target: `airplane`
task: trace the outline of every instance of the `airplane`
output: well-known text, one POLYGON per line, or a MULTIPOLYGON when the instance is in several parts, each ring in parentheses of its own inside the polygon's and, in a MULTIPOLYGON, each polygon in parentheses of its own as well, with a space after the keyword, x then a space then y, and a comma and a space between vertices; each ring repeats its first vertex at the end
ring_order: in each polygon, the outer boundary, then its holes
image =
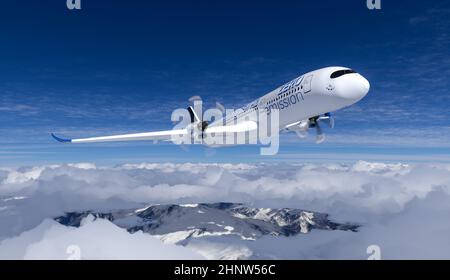
MULTIPOLYGON (((176 136, 191 135, 193 127, 200 132, 196 137, 204 138, 208 135, 226 133, 245 133, 256 130, 258 126, 258 120, 249 116, 254 112, 269 114, 273 110, 278 110, 279 116, 279 132, 294 132, 301 138, 306 137, 308 130, 314 128, 316 132, 316 143, 321 143, 326 139, 321 127, 321 122, 327 124, 330 128, 334 128, 334 119, 331 112, 353 105, 365 97, 369 91, 370 87, 369 81, 359 73, 347 67, 325 67, 302 75, 244 106, 221 118, 210 123, 200 118, 194 107, 189 106, 188 110, 190 118, 190 124, 185 127, 170 130, 118 135, 72 139, 61 138, 52 133, 51 135, 55 140, 65 143, 85 143, 127 141, 171 141, 176 136)), ((223 113, 224 107, 218 103, 218 107, 223 113)))

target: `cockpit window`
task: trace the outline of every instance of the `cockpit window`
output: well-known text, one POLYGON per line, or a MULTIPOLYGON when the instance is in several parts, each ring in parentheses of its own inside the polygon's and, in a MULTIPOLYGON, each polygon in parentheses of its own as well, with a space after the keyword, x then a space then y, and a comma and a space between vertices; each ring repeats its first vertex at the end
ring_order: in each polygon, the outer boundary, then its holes
POLYGON ((344 70, 340 70, 336 71, 331 74, 330 78, 333 79, 340 77, 344 75, 354 73, 358 73, 355 71, 350 69, 346 69, 344 70))

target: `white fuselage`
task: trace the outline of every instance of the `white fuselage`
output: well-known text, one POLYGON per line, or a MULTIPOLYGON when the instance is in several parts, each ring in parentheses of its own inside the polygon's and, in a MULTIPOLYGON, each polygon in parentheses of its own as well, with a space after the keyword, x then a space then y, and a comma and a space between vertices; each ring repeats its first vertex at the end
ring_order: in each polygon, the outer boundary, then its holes
POLYGON ((238 109, 232 114, 226 116, 225 121, 222 119, 214 122, 208 127, 220 126, 224 124, 228 125, 252 118, 254 111, 268 113, 273 109, 278 109, 279 113, 279 128, 282 130, 291 124, 330 112, 338 110, 351 105, 359 101, 368 93, 370 86, 369 82, 361 75, 348 68, 342 67, 328 67, 307 73, 281 86, 258 99, 238 109))

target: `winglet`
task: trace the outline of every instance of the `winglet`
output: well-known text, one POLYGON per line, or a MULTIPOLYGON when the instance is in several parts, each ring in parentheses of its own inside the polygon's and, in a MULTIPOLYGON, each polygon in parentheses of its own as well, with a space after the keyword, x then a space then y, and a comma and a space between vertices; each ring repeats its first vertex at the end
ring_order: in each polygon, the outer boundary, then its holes
POLYGON ((72 139, 65 139, 57 137, 54 133, 51 133, 51 136, 56 140, 59 142, 65 143, 69 143, 72 142, 72 139))

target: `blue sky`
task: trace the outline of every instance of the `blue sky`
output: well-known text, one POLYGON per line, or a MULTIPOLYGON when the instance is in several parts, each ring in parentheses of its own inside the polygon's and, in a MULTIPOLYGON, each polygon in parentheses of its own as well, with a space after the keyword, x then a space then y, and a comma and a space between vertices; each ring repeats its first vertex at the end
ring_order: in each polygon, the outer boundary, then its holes
POLYGON ((382 1, 382 10, 372 11, 366 8, 365 0, 339 1, 214 1, 118 1, 82 0, 82 11, 68 11, 63 0, 48 1, 4 1, 0 14, 0 165, 18 165, 83 161, 111 164, 139 161, 175 161, 236 162, 342 160, 419 161, 450 161, 450 93, 450 4, 446 1, 382 1), (68 146, 55 143, 49 136, 50 132, 72 137, 138 132, 172 128, 170 116, 173 109, 186 107, 188 98, 200 94, 208 107, 218 101, 231 108, 240 106, 305 72, 330 65, 341 65, 353 68, 368 78, 372 85, 370 94, 355 106, 336 112, 336 128, 328 133, 327 143, 315 145, 312 138, 301 140, 292 135, 283 136, 279 155, 274 157, 259 156, 259 147, 238 147, 212 150, 201 147, 179 147, 171 144, 129 143, 68 146))

